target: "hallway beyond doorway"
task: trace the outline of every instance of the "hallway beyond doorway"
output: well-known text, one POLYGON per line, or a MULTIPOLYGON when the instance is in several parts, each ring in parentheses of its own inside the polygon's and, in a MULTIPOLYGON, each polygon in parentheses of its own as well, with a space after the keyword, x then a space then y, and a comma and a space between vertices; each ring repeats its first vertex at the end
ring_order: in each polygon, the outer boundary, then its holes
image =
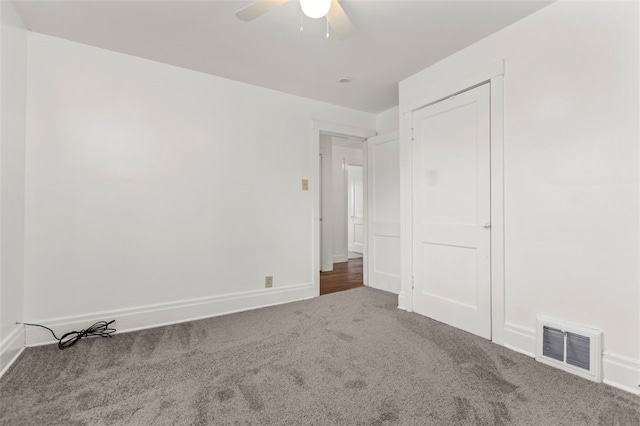
POLYGON ((351 289, 363 286, 363 258, 351 259, 347 262, 335 263, 333 271, 323 272, 320 275, 320 295, 332 293, 351 289))

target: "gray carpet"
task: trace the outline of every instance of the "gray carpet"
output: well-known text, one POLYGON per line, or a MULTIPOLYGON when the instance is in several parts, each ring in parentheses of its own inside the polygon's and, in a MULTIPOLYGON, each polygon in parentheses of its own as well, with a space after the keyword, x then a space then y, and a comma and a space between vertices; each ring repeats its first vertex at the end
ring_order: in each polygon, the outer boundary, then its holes
POLYGON ((301 302, 139 332, 116 334, 113 339, 85 339, 72 348, 61 352, 55 345, 28 349, 0 381, 0 422, 4 425, 228 425, 510 425, 640 425, 640 399, 636 396, 553 369, 522 355, 427 318, 397 310, 397 296, 384 292, 361 288, 301 302))

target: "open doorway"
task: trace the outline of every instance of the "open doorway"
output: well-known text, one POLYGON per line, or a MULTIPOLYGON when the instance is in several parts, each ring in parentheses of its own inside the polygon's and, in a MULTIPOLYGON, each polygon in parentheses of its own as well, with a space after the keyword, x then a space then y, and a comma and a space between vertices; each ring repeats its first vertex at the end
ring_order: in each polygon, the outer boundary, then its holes
POLYGON ((366 175, 364 171, 364 137, 320 132, 320 157, 319 162, 321 183, 320 188, 320 267, 319 294, 326 294, 358 287, 365 285, 364 265, 366 261, 365 238, 365 193, 366 175))
POLYGON ((350 259, 347 262, 335 263, 333 271, 321 272, 320 277, 320 295, 328 294, 352 289, 364 286, 363 277, 363 257, 350 259))

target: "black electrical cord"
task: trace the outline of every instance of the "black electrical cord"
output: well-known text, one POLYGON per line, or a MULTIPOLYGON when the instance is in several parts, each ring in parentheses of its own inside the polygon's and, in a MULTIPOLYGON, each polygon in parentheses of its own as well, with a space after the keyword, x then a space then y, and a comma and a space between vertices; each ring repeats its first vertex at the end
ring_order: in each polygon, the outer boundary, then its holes
POLYGON ((72 331, 65 334, 62 337, 58 338, 52 329, 43 325, 27 323, 21 323, 28 326, 34 326, 43 328, 49 330, 58 342, 58 349, 65 349, 74 345, 83 338, 98 337, 107 337, 111 338, 112 334, 116 332, 116 329, 108 327, 116 320, 112 320, 108 322, 104 321, 100 321, 94 324, 86 330, 76 331, 72 331))

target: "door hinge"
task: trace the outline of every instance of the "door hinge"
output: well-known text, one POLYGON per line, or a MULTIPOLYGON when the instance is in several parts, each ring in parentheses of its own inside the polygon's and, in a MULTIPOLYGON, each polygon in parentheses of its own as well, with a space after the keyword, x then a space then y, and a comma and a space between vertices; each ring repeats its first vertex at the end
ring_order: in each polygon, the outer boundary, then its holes
POLYGON ((415 287, 415 278, 416 277, 412 276, 412 291, 415 287))
POLYGON ((411 140, 414 141, 414 129, 412 126, 411 131, 411 140))

